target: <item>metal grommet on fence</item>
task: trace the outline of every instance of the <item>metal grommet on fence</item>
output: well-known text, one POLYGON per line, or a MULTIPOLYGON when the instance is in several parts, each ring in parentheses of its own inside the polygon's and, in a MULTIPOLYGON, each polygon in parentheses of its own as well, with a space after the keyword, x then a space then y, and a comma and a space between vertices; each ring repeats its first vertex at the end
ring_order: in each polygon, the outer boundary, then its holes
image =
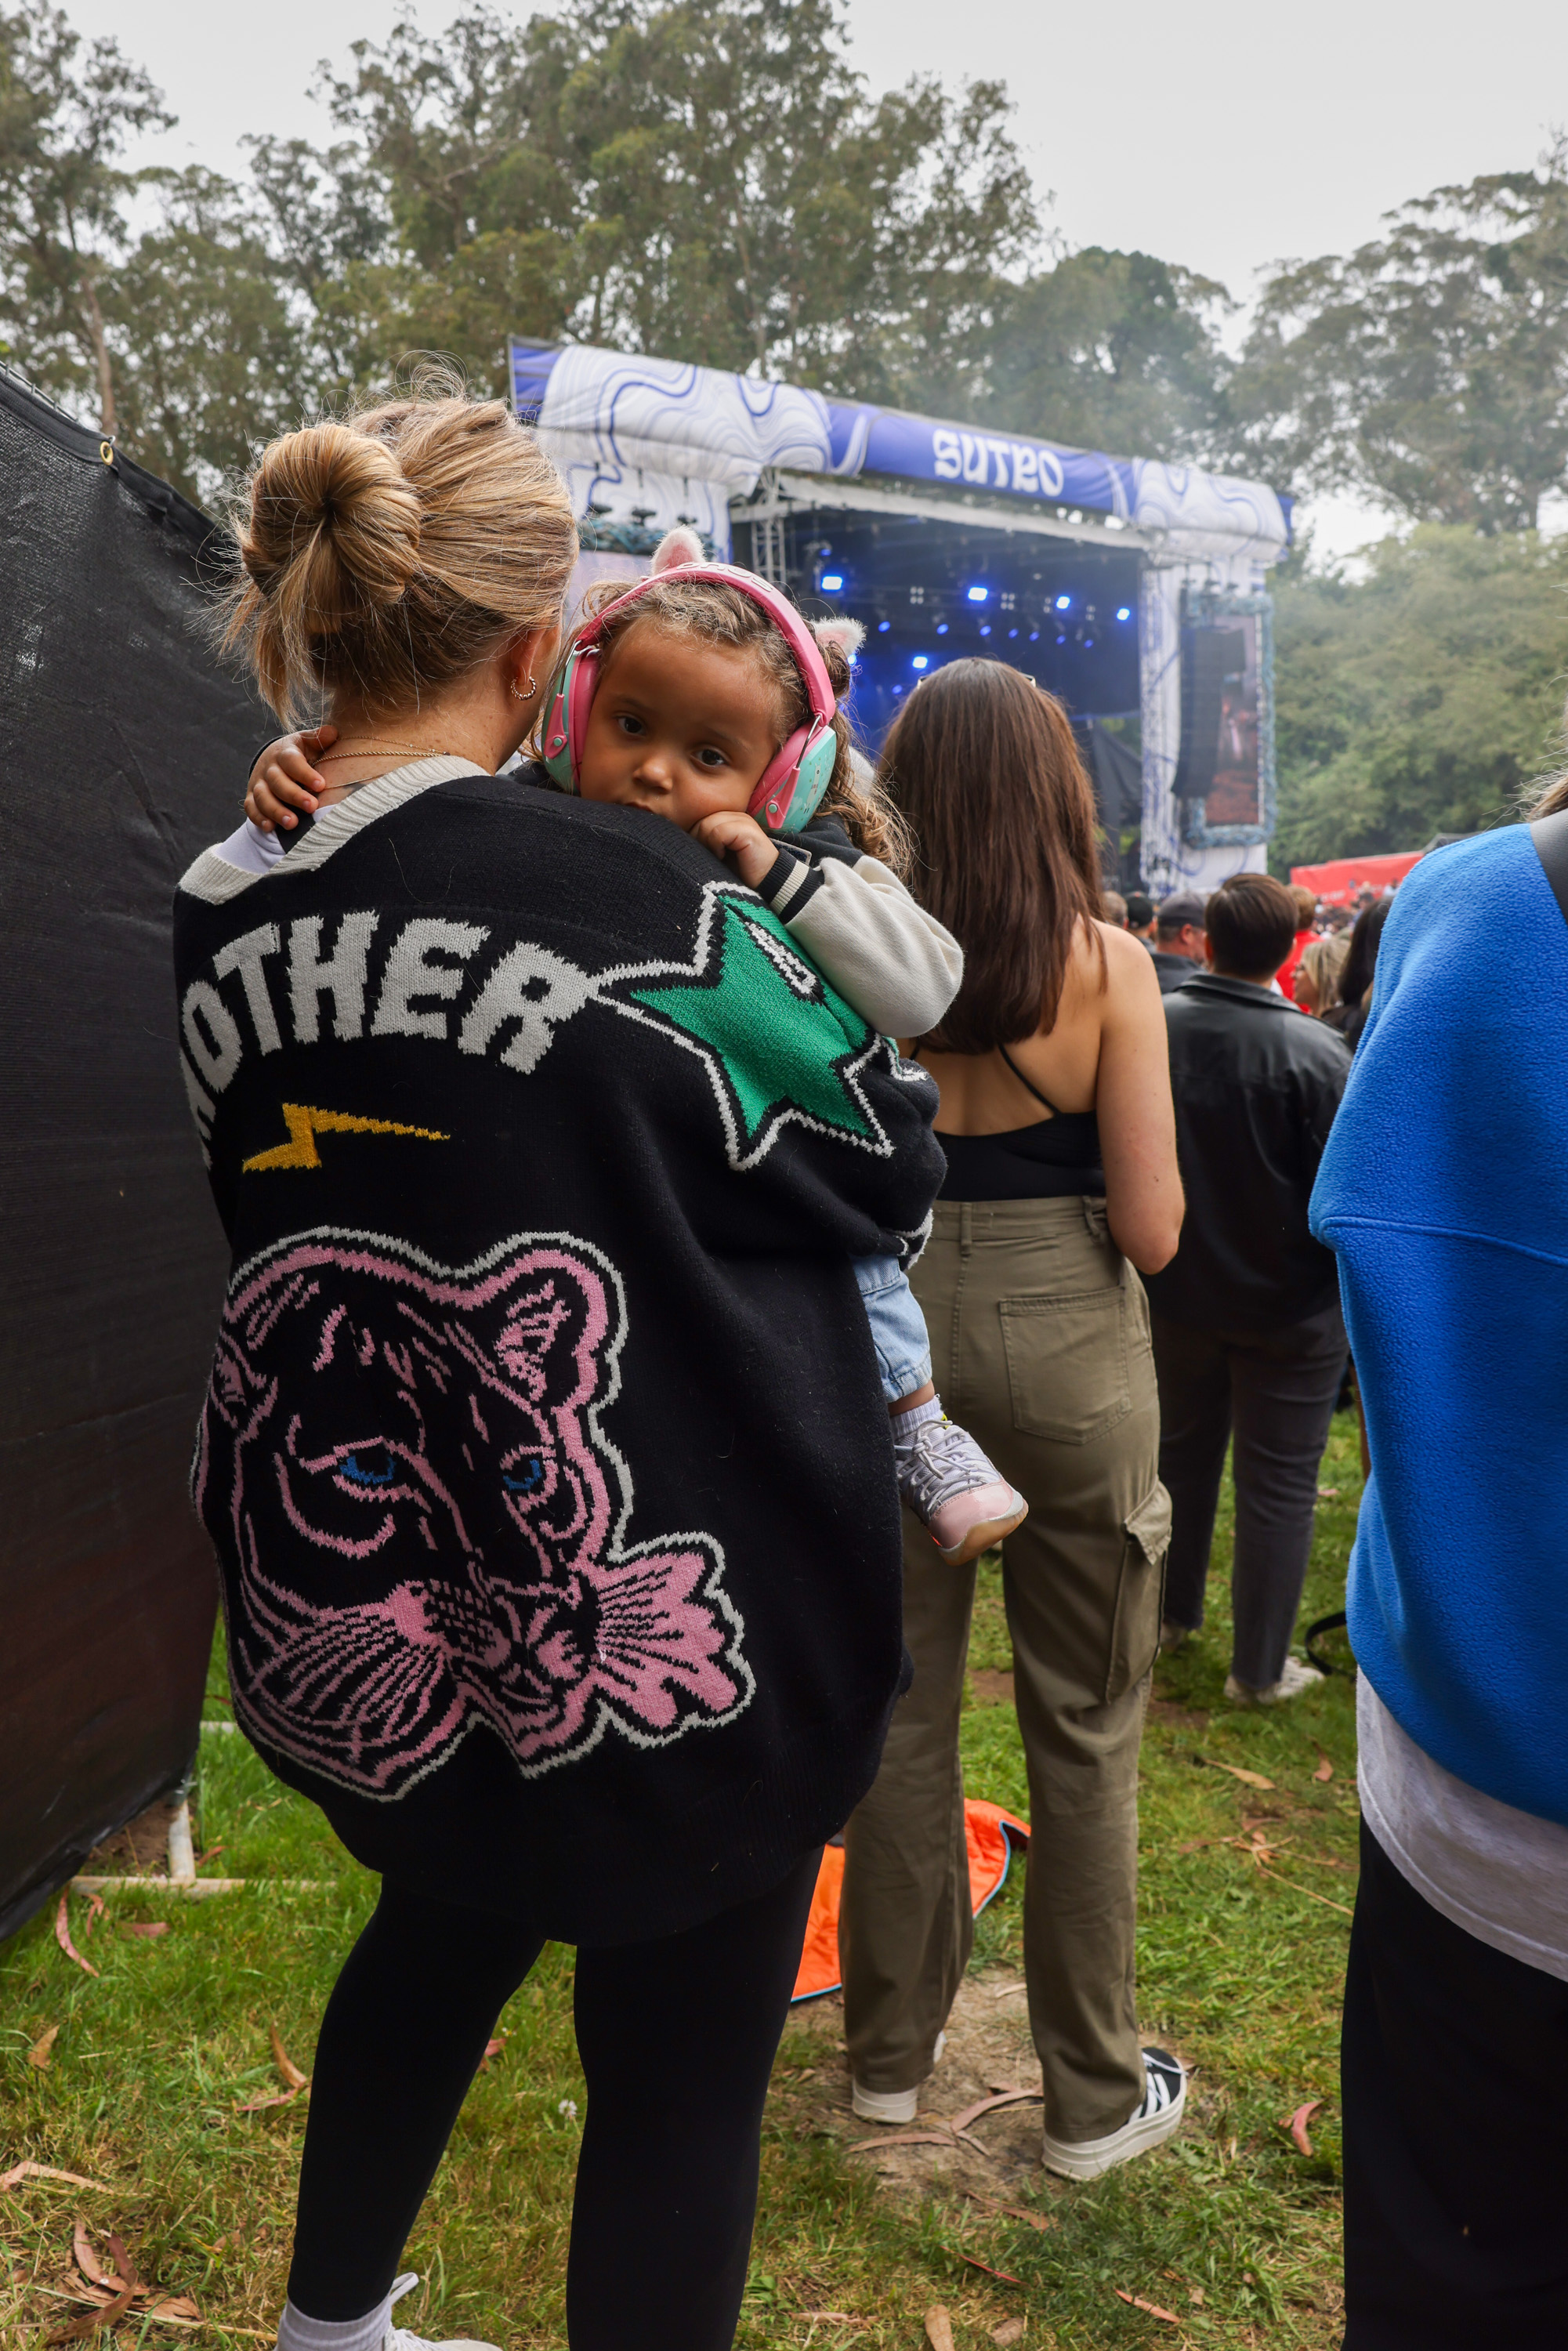
POLYGON ((110 439, 101 439, 99 445, 99 455, 101 462, 106 465, 112 465, 116 454, 113 441, 110 439))

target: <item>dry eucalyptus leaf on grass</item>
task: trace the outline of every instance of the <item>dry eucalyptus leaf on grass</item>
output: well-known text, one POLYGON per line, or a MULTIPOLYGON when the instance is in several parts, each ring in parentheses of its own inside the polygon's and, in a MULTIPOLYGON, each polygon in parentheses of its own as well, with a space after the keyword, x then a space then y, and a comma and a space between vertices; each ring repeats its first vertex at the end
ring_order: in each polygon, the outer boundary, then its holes
POLYGON ((959 2258, 968 2265, 1002 2283, 1016 2286, 1021 2285, 1021 2280, 1010 2273, 1002 2272, 971 2255, 960 2253, 959 2258))
POLYGON ((925 2334, 931 2351, 955 2351, 954 2339, 949 2314, 944 2305, 935 2305, 926 2311, 925 2321, 925 2334))
POLYGON ((950 2147, 953 2143, 952 2133, 945 2130, 896 2133, 851 2143, 845 2153, 852 2156, 866 2152, 912 2146, 950 2147))
POLYGON ((73 2237, 73 2252, 78 2266, 88 2279, 98 2285, 107 2283, 107 2277, 92 2248, 85 2217, 78 2215, 75 2220, 73 2237))
POLYGON ((994 2208, 996 2211, 1024 2222, 1040 2231, 1044 2232, 1055 2230, 1060 2224, 1055 2218, 1029 2209, 998 2201, 994 2208))
POLYGON ((1112 2289, 1117 2297, 1124 2303, 1141 2310, 1163 2322, 1178 2325, 1180 2322, 1176 2314, 1138 2295, 1121 2289, 1112 2289))
POLYGON ((1254 1771, 1203 1757, 1194 1759, 1203 1765, 1227 1773, 1244 1784, 1263 1791, 1274 1791, 1275 1784, 1271 1780, 1254 1771))
POLYGON ((950 2119, 948 2126, 955 2133, 962 2132, 977 2118, 992 2110, 1025 2102, 1042 2102, 1043 2091, 1010 2087, 978 2100, 950 2119))
POLYGON ((89 2189, 108 2191, 108 2184, 64 2169, 25 2159, 0 2175, 0 2191, 13 2191, 27 2179, 34 2178, 61 2182, 89 2189))
POLYGON ((128 2287, 113 2297, 93 2298, 96 2306, 57 2330, 47 2339, 53 2346, 92 2335, 101 2328, 111 2327, 130 2312, 134 2297, 132 2290, 128 2287))
POLYGON ((61 2028, 57 2022, 47 2029, 27 2053, 26 2063, 41 2072, 48 2068, 53 2047, 61 2028))
POLYGON ((309 2088, 309 2078, 290 2059, 283 2044, 276 2023, 269 2026, 269 2039, 277 2070, 286 2085, 282 2092, 261 2095, 236 2105, 235 2110, 241 2115, 290 2104, 309 2088))
MULTIPOLYGON (((55 1931, 57 1942, 64 1954, 89 1975, 97 1978, 100 1972, 82 1957, 72 1941, 68 1922, 68 1889, 61 1892, 56 1917, 55 1931)), ((89 1917, 89 1927, 97 1914, 92 1913, 89 1917)))
POLYGON ((110 2262, 107 2268, 95 2252, 86 2220, 78 2214, 73 2228, 72 2251, 78 2268, 68 2275, 68 2298, 90 2305, 84 2314, 50 2337, 55 2344, 81 2339, 115 2325, 124 2315, 193 2330, 204 2323, 198 2306, 188 2296, 170 2296, 141 2278, 121 2235, 110 2232, 106 2239, 110 2262))
POLYGON ((289 2088, 297 2091, 308 2087, 308 2077, 288 2058, 277 2026, 273 2024, 269 2028, 270 2045, 281 2076, 289 2088))
POLYGON ((1322 2107, 1323 2100, 1314 2099, 1301 2105, 1291 2116, 1286 2126, 1296 2147, 1303 2156, 1311 2158, 1313 2152, 1307 2127, 1312 2116, 1322 2107))
POLYGON ((1015 2316, 1005 2321, 992 2330, 990 2338, 997 2346, 1005 2347, 1018 2344, 1023 2339, 1026 2330, 1026 2321, 1020 2316, 1015 2316))

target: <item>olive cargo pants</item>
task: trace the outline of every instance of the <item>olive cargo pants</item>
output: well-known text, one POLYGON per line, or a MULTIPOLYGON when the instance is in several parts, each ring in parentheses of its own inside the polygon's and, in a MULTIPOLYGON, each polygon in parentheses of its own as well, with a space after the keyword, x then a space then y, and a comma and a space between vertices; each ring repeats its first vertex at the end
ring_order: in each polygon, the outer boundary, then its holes
MULTIPOLYGON (((1073 2144, 1109 2134, 1127 2121, 1145 2094, 1134 2001, 1138 1753, 1149 1677, 1157 1648, 1171 1506, 1157 1476, 1158 1413, 1146 1301, 1137 1275, 1110 1240, 1103 1201, 1066 1198, 936 1206, 933 1239, 910 1277, 926 1318, 942 1401, 1029 1499, 1031 1515, 1003 1546, 1004 1585, 1031 1805, 1024 1929, 1030 2029, 1043 2068, 1046 2128, 1073 2144)), ((905 1515, 905 1633, 915 1675, 894 1713, 878 1779, 848 1823, 841 1930, 847 2045, 855 2079, 874 2091, 906 2089, 924 2080, 970 1953, 973 1939, 957 1740, 976 1570, 945 1567, 924 1530, 905 1515)))

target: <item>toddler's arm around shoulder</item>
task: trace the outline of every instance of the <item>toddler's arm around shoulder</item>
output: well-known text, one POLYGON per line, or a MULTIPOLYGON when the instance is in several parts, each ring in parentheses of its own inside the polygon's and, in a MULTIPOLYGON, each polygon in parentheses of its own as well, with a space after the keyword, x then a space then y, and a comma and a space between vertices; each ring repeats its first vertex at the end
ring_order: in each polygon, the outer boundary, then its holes
POLYGON ((852 863, 838 857, 808 863, 796 857, 778 872, 774 888, 762 893, 833 987, 880 1034, 917 1037, 936 1027, 956 994, 965 969, 962 950, 950 934, 921 907, 891 870, 864 854, 852 863))

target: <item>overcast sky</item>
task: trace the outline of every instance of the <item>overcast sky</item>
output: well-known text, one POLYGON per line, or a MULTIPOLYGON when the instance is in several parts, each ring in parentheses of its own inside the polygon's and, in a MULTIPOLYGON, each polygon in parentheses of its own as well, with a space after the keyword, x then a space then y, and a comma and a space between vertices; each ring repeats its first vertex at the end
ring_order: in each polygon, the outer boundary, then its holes
MULTIPOLYGON (((849 0, 856 59, 878 90, 917 72, 1003 78, 1016 101, 1015 131, 1040 194, 1055 193, 1047 221, 1072 244, 1142 248, 1219 279, 1245 299, 1259 270, 1277 259, 1346 249, 1375 234, 1383 212, 1437 185, 1532 162, 1555 125, 1568 122, 1568 12, 1559 0, 1491 0, 1480 11, 1458 0, 1325 0, 1291 8, 1238 0, 1124 0, 1115 7, 1042 5, 1035 0, 849 0)), ((382 37, 397 12, 392 0, 270 0, 267 9, 197 7, 183 0, 65 0, 69 19, 86 34, 111 33, 158 80, 182 121, 157 156, 237 170, 240 135, 255 129, 330 141, 332 123, 304 95, 318 57, 343 58, 353 38, 382 37)), ((1343 510, 1321 518, 1339 544, 1361 535, 1360 517, 1343 510)), ((460 13, 448 0, 424 0, 421 19, 438 26, 460 13)))

